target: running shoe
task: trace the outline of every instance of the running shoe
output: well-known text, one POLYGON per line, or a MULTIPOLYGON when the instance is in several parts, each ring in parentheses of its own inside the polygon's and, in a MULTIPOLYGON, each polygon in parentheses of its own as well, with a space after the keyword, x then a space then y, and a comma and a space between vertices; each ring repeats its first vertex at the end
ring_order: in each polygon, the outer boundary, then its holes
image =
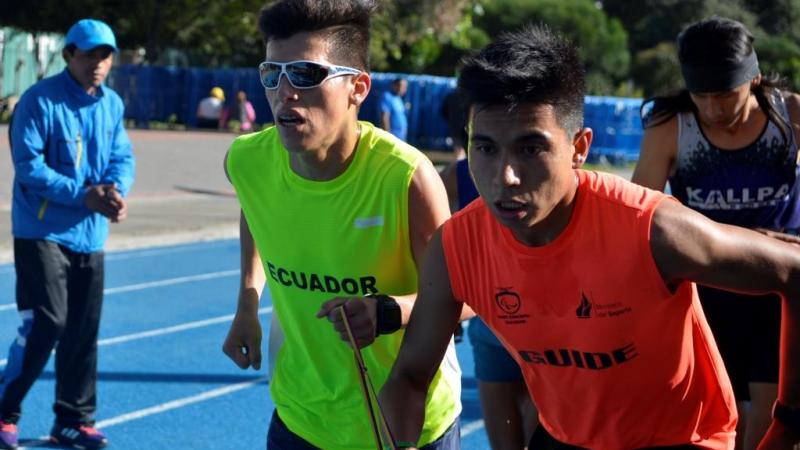
POLYGON ((4 421, 0 421, 0 449, 10 450, 17 449, 18 445, 18 429, 16 424, 10 423, 4 421))
POLYGON ((84 450, 91 450, 103 448, 108 445, 108 441, 105 435, 101 432, 92 427, 83 425, 78 427, 62 426, 56 423, 51 431, 50 440, 56 444, 84 450))

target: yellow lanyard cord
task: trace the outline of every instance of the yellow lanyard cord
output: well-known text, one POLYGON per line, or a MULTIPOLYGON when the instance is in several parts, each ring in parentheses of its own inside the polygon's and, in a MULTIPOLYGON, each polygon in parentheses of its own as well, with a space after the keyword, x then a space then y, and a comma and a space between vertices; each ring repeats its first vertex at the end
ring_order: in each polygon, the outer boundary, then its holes
POLYGON ((343 321, 349 342, 353 350, 359 376, 360 384, 367 407, 376 444, 378 450, 384 450, 383 441, 387 441, 388 448, 392 450, 396 450, 395 441, 379 403, 360 350, 352 333, 350 325, 343 306, 339 306, 338 309, 343 321), (375 409, 377 409, 377 416, 380 420, 380 427, 376 418, 375 409), (384 432, 383 437, 381 434, 381 426, 384 432), (375 404, 373 408, 373 397, 375 404))

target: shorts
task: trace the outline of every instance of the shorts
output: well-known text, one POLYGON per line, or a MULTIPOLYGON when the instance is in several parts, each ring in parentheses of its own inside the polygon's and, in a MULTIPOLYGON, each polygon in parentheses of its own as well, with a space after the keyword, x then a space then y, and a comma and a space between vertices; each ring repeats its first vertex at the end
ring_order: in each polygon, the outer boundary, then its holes
POLYGON ((478 317, 470 320, 467 332, 469 336, 473 351, 476 379, 483 382, 507 382, 524 381, 520 367, 492 332, 478 317))
POLYGON ((698 286, 701 303, 707 320, 710 326, 732 384, 736 401, 750 401, 749 386, 751 382, 778 383, 781 310, 781 298, 776 295, 751 296, 698 286))

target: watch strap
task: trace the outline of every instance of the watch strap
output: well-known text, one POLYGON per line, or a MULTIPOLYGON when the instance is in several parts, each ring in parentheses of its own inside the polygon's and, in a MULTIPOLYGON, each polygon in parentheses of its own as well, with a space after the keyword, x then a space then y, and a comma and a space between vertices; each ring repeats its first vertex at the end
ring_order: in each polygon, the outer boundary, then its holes
POLYGON ((400 307, 396 300, 390 296, 383 294, 371 294, 367 296, 376 299, 376 335, 392 334, 400 329, 402 325, 402 317, 400 307))
POLYGON ((793 433, 800 436, 800 407, 795 407, 784 404, 777 399, 773 406, 772 415, 773 419, 779 422, 793 433))

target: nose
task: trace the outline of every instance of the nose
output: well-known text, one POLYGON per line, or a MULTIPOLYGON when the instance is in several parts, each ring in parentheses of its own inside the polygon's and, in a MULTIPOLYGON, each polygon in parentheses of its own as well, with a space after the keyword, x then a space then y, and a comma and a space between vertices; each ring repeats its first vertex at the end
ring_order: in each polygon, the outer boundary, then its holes
POLYGON ((521 181, 519 171, 513 161, 507 160, 503 160, 501 164, 500 177, 499 182, 505 187, 518 186, 521 181))
POLYGON ((281 73, 279 77, 278 85, 277 90, 278 97, 283 100, 290 99, 297 99, 298 97, 297 90, 292 86, 287 77, 285 73, 281 73))

